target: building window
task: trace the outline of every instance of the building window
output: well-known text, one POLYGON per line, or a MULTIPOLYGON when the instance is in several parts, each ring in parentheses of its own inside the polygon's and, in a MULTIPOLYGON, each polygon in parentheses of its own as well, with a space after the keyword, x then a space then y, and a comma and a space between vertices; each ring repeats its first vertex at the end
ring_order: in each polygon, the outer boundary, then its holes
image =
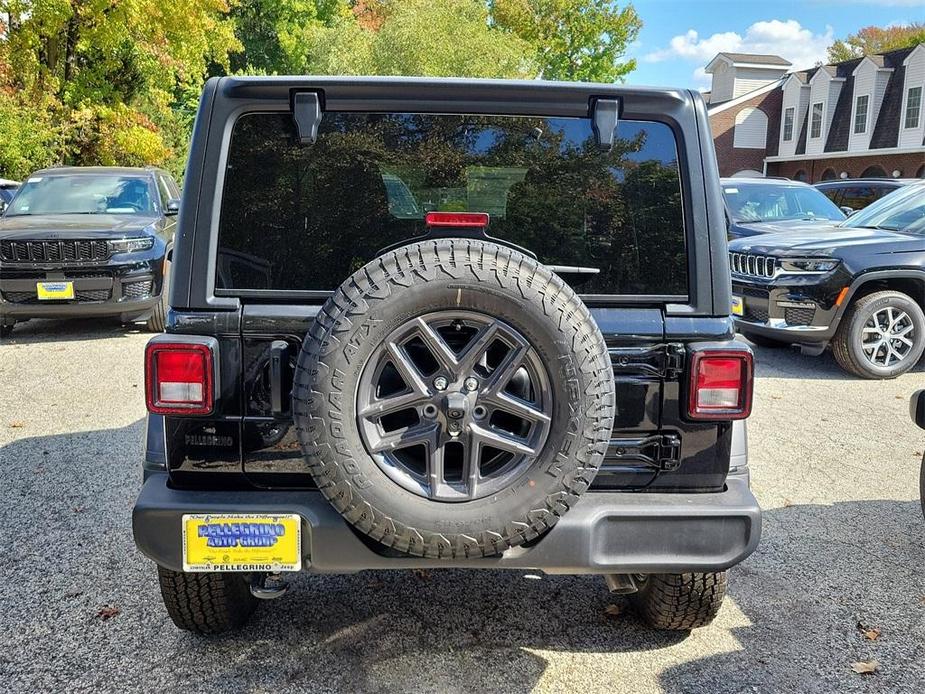
POLYGON ((741 149, 766 149, 768 118, 764 112, 757 108, 747 107, 736 114, 734 132, 733 147, 741 149))
POLYGON ((872 165, 864 170, 861 175, 861 178, 886 178, 887 174, 885 170, 882 166, 876 165, 872 165))
POLYGON ((802 182, 807 182, 808 179, 806 171, 800 168, 794 176, 794 180, 802 182))
POLYGON ((830 168, 825 169, 821 177, 821 181, 827 181, 836 179, 837 175, 834 169, 830 167, 830 168))
POLYGON ((869 95, 857 96, 855 107, 854 127, 853 132, 856 134, 861 134, 866 132, 867 126, 869 95))
POLYGON ((922 86, 913 87, 908 90, 907 95, 904 124, 904 128, 909 129, 917 128, 919 125, 921 109, 922 93, 922 86))
POLYGON ((812 105, 810 135, 811 138, 820 138, 822 133, 822 128, 824 108, 824 102, 819 102, 812 105))
POLYGON ((791 107, 784 110, 783 138, 784 141, 792 141, 793 137, 793 130, 795 109, 791 107))

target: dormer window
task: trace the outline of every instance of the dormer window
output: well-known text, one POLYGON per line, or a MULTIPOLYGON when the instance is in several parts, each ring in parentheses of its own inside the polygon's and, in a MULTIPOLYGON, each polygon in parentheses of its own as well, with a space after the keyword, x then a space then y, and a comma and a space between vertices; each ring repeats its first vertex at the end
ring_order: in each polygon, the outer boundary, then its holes
POLYGON ((810 127, 810 137, 816 139, 821 137, 822 133, 822 129, 824 109, 824 102, 817 102, 812 105, 810 127))
POLYGON ((862 134, 866 132, 869 106, 869 95, 861 95, 856 98, 855 108, 854 125, 853 130, 854 134, 862 134))
POLYGON ((904 129, 910 129, 918 128, 921 114, 922 90, 921 86, 908 88, 904 120, 904 129))
POLYGON ((793 131, 795 110, 793 106, 784 110, 783 135, 783 140, 788 142, 793 140, 793 131))

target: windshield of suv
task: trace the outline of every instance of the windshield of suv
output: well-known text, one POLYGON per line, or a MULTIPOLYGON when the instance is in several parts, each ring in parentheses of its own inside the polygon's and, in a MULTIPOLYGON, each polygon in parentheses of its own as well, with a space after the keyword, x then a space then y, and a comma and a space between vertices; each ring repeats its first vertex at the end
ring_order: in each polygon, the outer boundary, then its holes
POLYGON ((621 120, 613 150, 603 153, 595 142, 590 119, 437 114, 325 112, 315 145, 299 145, 290 114, 248 114, 234 124, 225 176, 219 231, 218 290, 333 290, 349 275, 390 246, 420 239, 429 233, 423 219, 429 211, 483 212, 491 216, 487 234, 530 251, 583 294, 639 294, 678 297, 687 295, 687 258, 676 140, 671 128, 664 123, 621 120))
POLYGON ((80 173, 31 176, 21 187, 6 212, 6 216, 61 214, 118 214, 132 215, 155 214, 147 178, 143 176, 80 173))
POLYGON ((818 190, 809 186, 788 184, 784 181, 770 181, 766 183, 724 183, 723 189, 726 202, 733 220, 742 224, 791 220, 811 221, 815 220, 842 221, 847 217, 831 200, 818 190))
POLYGON ((918 234, 925 234, 925 184, 912 184, 899 189, 883 197, 850 217, 842 226, 846 228, 872 228, 918 234))

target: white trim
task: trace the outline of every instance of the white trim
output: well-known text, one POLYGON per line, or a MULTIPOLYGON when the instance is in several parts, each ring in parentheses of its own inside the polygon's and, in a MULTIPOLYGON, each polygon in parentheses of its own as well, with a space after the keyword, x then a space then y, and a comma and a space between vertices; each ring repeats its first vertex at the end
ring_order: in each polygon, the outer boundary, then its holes
POLYGON ((877 71, 884 72, 893 72, 894 69, 877 65, 877 63, 872 60, 870 56, 865 56, 852 73, 852 76, 856 76, 858 72, 865 64, 869 62, 874 66, 877 71))
POLYGON ((850 132, 849 137, 855 135, 865 135, 869 132, 871 109, 872 101, 870 93, 863 94, 854 94, 854 101, 851 116, 850 132), (861 98, 866 98, 866 105, 864 115, 864 126, 862 131, 856 131, 857 119, 857 107, 858 103, 861 98))
POLYGON ((794 139, 796 120, 796 106, 792 106, 783 108, 781 126, 781 140, 788 143, 793 141, 794 139), (787 111, 791 112, 790 125, 790 135, 788 138, 786 134, 787 118, 787 111))
POLYGON ((903 97, 902 107, 899 119, 900 121, 900 132, 914 130, 918 130, 922 122, 923 114, 923 109, 925 109, 925 86, 917 84, 905 86, 903 97), (917 120, 915 125, 911 126, 906 126, 909 103, 908 99, 910 92, 915 89, 919 89, 919 99, 917 120))
POLYGON ((912 59, 915 54, 920 50, 925 50, 925 43, 919 43, 909 54, 903 61, 903 65, 906 66, 912 59))
POLYGON ((781 85, 783 77, 762 87, 730 100, 721 103, 712 108, 708 103, 708 116, 710 116, 746 102, 756 97, 769 92, 781 85))
POLYGON ((793 161, 802 161, 855 157, 859 158, 892 155, 925 153, 925 146, 920 147, 900 147, 876 149, 869 149, 863 152, 853 151, 846 151, 824 152, 812 154, 807 154, 791 156, 780 156, 766 157, 764 161, 767 163, 773 163, 793 161))
POLYGON ((811 102, 809 106, 808 133, 808 139, 813 140, 817 140, 822 139, 825 131, 826 110, 826 100, 811 102), (818 135, 813 135, 813 122, 816 104, 822 106, 820 117, 820 126, 818 135))

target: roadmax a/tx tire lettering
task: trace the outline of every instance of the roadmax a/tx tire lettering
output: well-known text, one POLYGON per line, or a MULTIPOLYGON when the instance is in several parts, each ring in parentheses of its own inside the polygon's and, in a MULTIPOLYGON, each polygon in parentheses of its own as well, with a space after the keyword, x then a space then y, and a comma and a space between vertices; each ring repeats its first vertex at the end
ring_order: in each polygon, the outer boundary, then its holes
POLYGON ((529 257, 485 241, 444 239, 409 245, 375 259, 344 282, 323 307, 304 342, 297 364, 293 393, 294 415, 303 452, 319 489, 350 524, 385 545, 413 555, 444 558, 491 555, 534 538, 551 528, 589 486, 601 463, 610 437, 614 414, 613 375, 605 343, 587 308, 561 279, 529 257))

